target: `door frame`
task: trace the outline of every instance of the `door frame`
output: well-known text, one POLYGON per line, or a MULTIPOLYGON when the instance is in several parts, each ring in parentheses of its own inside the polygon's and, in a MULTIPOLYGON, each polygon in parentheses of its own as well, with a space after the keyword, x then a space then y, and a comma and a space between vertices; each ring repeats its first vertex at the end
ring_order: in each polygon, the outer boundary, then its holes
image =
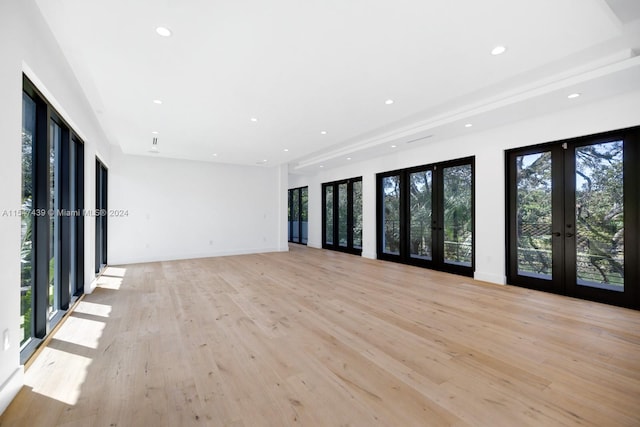
POLYGON ((354 184, 358 182, 362 183, 362 177, 355 177, 336 181, 329 182, 321 184, 322 194, 322 245, 323 249, 328 249, 357 255, 361 255, 362 251, 362 247, 354 246, 354 188, 354 184), (342 247, 339 243, 339 186, 347 184, 347 245, 342 247), (332 212, 333 230, 332 243, 327 243, 327 200, 326 189, 332 187, 332 199, 333 207, 332 212))
POLYGON ((507 283, 513 285, 626 307, 640 308, 640 293, 638 281, 640 277, 640 226, 640 172, 636 165, 640 165, 640 126, 595 134, 507 150, 505 154, 505 198, 505 215, 506 221, 505 248, 507 283), (575 149, 579 147, 600 144, 618 140, 624 140, 623 158, 624 194, 624 291, 620 292, 577 284, 575 266, 576 261, 575 236, 575 149), (553 255, 552 280, 544 280, 517 274, 517 242, 516 215, 517 189, 515 159, 518 156, 537 153, 551 150, 552 161, 552 209, 553 255))
POLYGON ((377 242, 377 258, 395 262, 423 267, 465 276, 473 277, 475 270, 475 248, 476 244, 475 221, 475 156, 462 158, 380 173, 376 175, 377 242), (471 266, 465 266, 444 262, 444 193, 443 170, 446 168, 470 165, 472 178, 471 193, 471 231, 472 235, 471 266), (413 173, 432 169, 432 260, 410 257, 410 214, 408 198, 409 188, 409 177, 413 173), (399 254, 385 253, 383 245, 384 225, 382 212, 384 208, 383 188, 382 183, 383 179, 392 176, 399 176, 400 196, 399 205, 399 254))

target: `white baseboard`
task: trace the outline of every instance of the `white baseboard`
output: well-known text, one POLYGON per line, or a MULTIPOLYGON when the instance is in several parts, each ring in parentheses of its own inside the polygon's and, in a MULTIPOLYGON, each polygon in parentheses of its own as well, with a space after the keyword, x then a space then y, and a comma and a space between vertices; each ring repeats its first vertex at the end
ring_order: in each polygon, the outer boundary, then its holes
POLYGON ((474 279, 477 280, 496 284, 505 285, 506 283, 506 277, 502 275, 500 275, 489 273, 475 272, 474 275, 474 279))
POLYGON ((268 248, 263 248, 243 249, 227 251, 219 251, 192 253, 158 254, 150 255, 142 254, 139 256, 125 258, 111 257, 108 264, 114 266, 121 265, 148 263, 170 261, 207 258, 241 255, 267 253, 287 251, 289 249, 284 249, 276 247, 272 247, 268 248))
POLYGON ((7 380, 0 387, 0 415, 4 412, 11 402, 22 388, 24 381, 24 366, 19 366, 7 380))

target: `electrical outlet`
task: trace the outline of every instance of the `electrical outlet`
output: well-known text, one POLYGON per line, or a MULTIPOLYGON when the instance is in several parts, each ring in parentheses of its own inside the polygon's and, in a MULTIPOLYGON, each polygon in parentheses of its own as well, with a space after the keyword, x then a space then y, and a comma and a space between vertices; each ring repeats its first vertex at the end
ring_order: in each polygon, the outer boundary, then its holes
POLYGON ((5 329, 3 333, 3 351, 5 351, 9 349, 10 345, 10 338, 9 329, 5 329))

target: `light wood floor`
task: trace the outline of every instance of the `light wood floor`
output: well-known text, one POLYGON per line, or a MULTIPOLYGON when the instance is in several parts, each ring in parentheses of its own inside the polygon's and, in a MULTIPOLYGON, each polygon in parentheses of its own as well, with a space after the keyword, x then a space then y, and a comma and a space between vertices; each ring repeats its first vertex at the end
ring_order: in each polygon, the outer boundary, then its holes
POLYGON ((595 426, 640 426, 640 312, 511 287, 483 284, 463 277, 293 245, 291 252, 133 265, 110 269, 94 294, 86 296, 27 372, 25 387, 0 419, 1 426, 293 426, 427 426, 450 425, 504 426, 543 426, 566 425, 595 426))

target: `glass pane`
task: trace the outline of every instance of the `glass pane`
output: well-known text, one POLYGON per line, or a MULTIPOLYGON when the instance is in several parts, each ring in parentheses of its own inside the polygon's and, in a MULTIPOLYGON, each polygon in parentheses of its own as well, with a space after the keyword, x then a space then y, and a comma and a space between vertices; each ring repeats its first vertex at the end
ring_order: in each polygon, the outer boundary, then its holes
POLYGON ((293 190, 292 205, 292 223, 293 227, 292 232, 292 241, 300 243, 299 222, 299 196, 300 194, 298 189, 295 190, 293 190))
POLYGON ((576 191, 576 252, 577 284, 618 291, 624 291, 624 209, 623 186, 623 141, 615 141, 576 148, 576 191))
POLYGON ((353 247, 357 249, 362 249, 362 181, 354 181, 353 184, 353 247))
POLYGON ((103 182, 104 176, 102 164, 98 161, 96 161, 96 203, 95 207, 98 214, 96 215, 95 234, 95 272, 99 273, 102 267, 102 262, 103 258, 102 253, 104 233, 103 232, 103 222, 100 213, 102 208, 104 198, 102 193, 104 188, 103 182))
POLYGON ((346 247, 348 246, 348 234, 347 230, 348 228, 348 187, 347 183, 338 185, 338 242, 339 246, 346 247))
POLYGON ((302 224, 302 228, 301 243, 306 244, 308 240, 308 187, 301 188, 301 201, 302 203, 300 219, 302 224))
POLYGON ((551 151, 520 156, 516 157, 516 191, 517 195, 516 204, 517 260, 517 274, 551 280, 552 274, 552 177, 551 151))
POLYGON ((409 205, 410 215, 410 256, 415 258, 432 259, 432 170, 428 170, 410 174, 410 201, 409 205))
POLYGON ((73 296, 76 291, 77 252, 77 239, 76 234, 78 218, 75 213, 77 208, 76 171, 76 142, 73 140, 70 144, 69 159, 69 175, 70 179, 69 184, 70 199, 69 199, 71 215, 69 217, 70 251, 70 267, 68 285, 69 283, 69 295, 73 296))
POLYGON ((400 234, 400 226, 399 222, 400 214, 400 177, 397 175, 382 178, 383 196, 383 248, 383 252, 391 254, 399 254, 400 234))
POLYGON ((445 263, 467 266, 471 266, 472 256, 472 193, 472 170, 471 165, 462 165, 443 169, 444 220, 444 259, 445 263))
POLYGON ((334 231, 333 224, 333 186, 326 186, 325 189, 325 198, 326 204, 325 209, 326 221, 326 225, 325 238, 326 244, 333 245, 333 235, 334 231))
POLYGON ((33 206, 33 186, 32 153, 36 128, 36 103, 28 96, 23 93, 23 118, 22 141, 22 191, 21 234, 21 280, 20 284, 21 306, 21 345, 32 337, 32 284, 33 240, 33 218, 31 214, 33 206))
POLYGON ((288 241, 292 240, 291 230, 292 224, 292 208, 291 204, 292 190, 288 190, 288 237, 288 241))
POLYGON ((59 189, 59 161, 58 156, 61 139, 62 129, 55 123, 51 121, 51 134, 49 158, 49 187, 50 191, 49 210, 50 232, 50 242, 49 281, 48 304, 48 312, 51 317, 58 310, 59 270, 58 266, 59 260, 59 217, 57 213, 59 209, 59 201, 58 197, 59 189))

